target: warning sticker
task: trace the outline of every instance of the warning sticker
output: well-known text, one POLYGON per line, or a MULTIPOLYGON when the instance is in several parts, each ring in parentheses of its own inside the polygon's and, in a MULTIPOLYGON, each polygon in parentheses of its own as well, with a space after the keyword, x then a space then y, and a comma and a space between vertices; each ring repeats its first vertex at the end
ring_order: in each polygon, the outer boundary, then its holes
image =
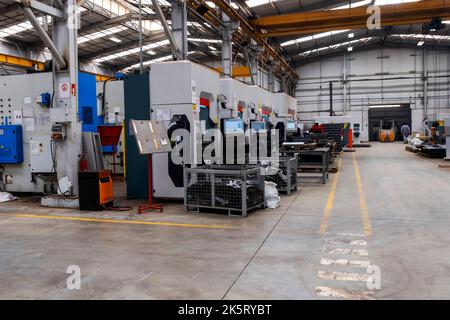
POLYGON ((70 98, 69 81, 67 80, 61 80, 59 83, 59 98, 63 98, 62 99, 66 98, 70 98))

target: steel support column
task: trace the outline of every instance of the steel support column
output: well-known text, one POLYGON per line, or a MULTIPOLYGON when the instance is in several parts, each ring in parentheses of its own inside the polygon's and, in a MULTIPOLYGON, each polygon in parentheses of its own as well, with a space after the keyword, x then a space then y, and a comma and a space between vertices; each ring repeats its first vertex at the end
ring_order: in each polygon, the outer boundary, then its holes
MULTIPOLYGON (((225 75, 232 76, 232 35, 231 20, 226 14, 222 12, 222 18, 223 22, 228 26, 222 29, 222 58, 223 74, 225 75)), ((224 0, 229 4, 230 4, 230 0, 224 0)))
POLYGON ((67 63, 62 55, 44 29, 40 24, 33 12, 29 7, 22 7, 24 14, 30 22, 36 32, 39 36, 43 43, 47 46, 49 50, 52 54, 54 60, 58 66, 59 69, 64 69, 67 67, 67 63))
POLYGON ((250 75, 252 82, 253 85, 256 85, 256 78, 252 71, 253 70, 252 67, 254 63, 252 63, 248 50, 249 49, 245 49, 244 52, 244 53, 248 67, 249 67, 250 75))
POLYGON ((273 71, 270 67, 268 70, 268 89, 270 92, 274 92, 275 90, 275 76, 273 71))
POLYGON ((258 65, 258 61, 256 57, 257 56, 251 55, 250 58, 251 66, 251 70, 252 78, 255 79, 254 85, 260 85, 259 70, 258 65))
POLYGON ((68 63, 68 67, 66 72, 57 72, 54 74, 55 88, 54 108, 68 108, 69 120, 65 125, 67 138, 63 141, 56 144, 56 168, 58 180, 66 176, 72 184, 73 188, 72 193, 78 196, 78 176, 79 162, 82 152, 81 148, 82 134, 82 130, 81 123, 78 119, 78 47, 77 43, 78 29, 79 28, 76 9, 76 0, 68 0, 66 4, 70 11, 67 19, 53 19, 53 38, 55 45, 59 52, 62 52, 65 59, 68 63), (67 99, 61 96, 59 91, 59 86, 61 82, 68 82, 71 89, 68 106, 67 99))
POLYGON ((423 51, 423 57, 422 61, 423 65, 423 74, 422 78, 423 84, 423 119, 426 119, 428 115, 428 63, 427 54, 427 50, 424 46, 423 51))
POLYGON ((173 37, 174 37, 177 47, 180 51, 183 60, 186 60, 188 57, 188 49, 187 26, 187 15, 186 0, 181 1, 173 0, 169 2, 171 2, 172 8, 171 16, 173 37))
POLYGON ((167 22, 163 12, 159 4, 158 0, 151 0, 153 5, 154 10, 156 13, 159 19, 167 37, 171 47, 174 58, 179 60, 183 59, 180 51, 177 45, 177 43, 171 30, 167 22))

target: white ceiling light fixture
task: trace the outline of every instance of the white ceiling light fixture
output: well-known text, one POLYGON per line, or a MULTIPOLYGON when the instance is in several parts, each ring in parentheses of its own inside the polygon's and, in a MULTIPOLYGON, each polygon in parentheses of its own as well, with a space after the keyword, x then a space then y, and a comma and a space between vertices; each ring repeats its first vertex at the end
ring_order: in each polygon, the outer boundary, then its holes
MULTIPOLYGON (((99 63, 125 57, 130 55, 139 53, 140 49, 139 47, 135 47, 135 48, 116 53, 103 57, 98 58, 93 60, 93 62, 98 63, 99 63)), ((153 43, 143 46, 143 51, 147 52, 157 48, 163 47, 169 45, 169 41, 167 40, 163 40, 158 42, 153 43)))
MULTIPOLYGON (((337 10, 344 9, 355 8, 363 6, 368 6, 372 4, 372 0, 363 0, 353 3, 347 4, 332 8, 331 10, 337 10)), ((374 4, 375 5, 379 6, 397 4, 420 1, 422 0, 376 0, 374 4)))
POLYGON ((188 41, 195 42, 213 43, 217 43, 218 44, 222 43, 222 40, 213 39, 193 38, 188 38, 188 41))
POLYGON ((272 1, 273 2, 279 1, 277 0, 247 0, 246 2, 247 6, 251 8, 267 4, 268 4, 272 1))
MULTIPOLYGON (((33 29, 33 27, 29 21, 25 21, 2 29, 0 31, 0 38, 16 35, 22 32, 33 29)), ((41 25, 45 23, 43 17, 38 17, 37 19, 41 25)), ((51 24, 51 17, 47 15, 47 24, 51 24)))
POLYGON ((231 6, 236 10, 239 10, 239 6, 234 2, 231 2, 231 6))
POLYGON ((369 109, 378 108, 394 108, 401 107, 401 105, 399 104, 392 104, 390 105, 371 105, 370 104, 369 109))
POLYGON ((357 39, 341 43, 334 44, 329 46, 323 47, 302 52, 299 55, 304 57, 309 55, 312 53, 318 53, 322 51, 333 49, 335 50, 345 46, 348 46, 356 43, 367 42, 368 42, 374 38, 372 37, 369 37, 365 38, 357 39))
POLYGON ((374 4, 375 5, 379 6, 388 5, 398 4, 414 2, 423 1, 421 0, 376 0, 374 4))
POLYGON ((78 38, 78 44, 82 44, 87 42, 90 41, 104 37, 118 33, 128 29, 127 27, 121 26, 117 26, 119 27, 114 27, 101 31, 82 36, 78 38))
POLYGON ((117 43, 123 42, 122 41, 122 40, 116 37, 110 37, 109 39, 114 42, 117 43))
POLYGON ((300 43, 314 40, 322 38, 329 36, 338 35, 336 34, 344 33, 349 31, 349 29, 344 29, 346 30, 337 30, 320 33, 310 36, 303 37, 285 42, 280 44, 282 46, 287 46, 300 43))
POLYGON ((348 36, 348 38, 354 38, 354 33, 349 33, 348 36))
POLYGON ((348 52, 352 52, 353 51, 353 47, 348 47, 347 50, 348 52))
POLYGON ((371 4, 372 0, 364 0, 357 2, 344 5, 343 5, 336 7, 335 7, 330 10, 335 10, 346 9, 359 7, 371 4))
POLYGON ((393 34, 388 36, 399 37, 403 39, 418 39, 422 40, 426 39, 440 41, 444 40, 446 41, 450 40, 450 36, 443 35, 419 34, 393 34))
POLYGON ((423 40, 422 40, 418 42, 417 45, 418 46, 420 47, 424 45, 425 41, 423 40))

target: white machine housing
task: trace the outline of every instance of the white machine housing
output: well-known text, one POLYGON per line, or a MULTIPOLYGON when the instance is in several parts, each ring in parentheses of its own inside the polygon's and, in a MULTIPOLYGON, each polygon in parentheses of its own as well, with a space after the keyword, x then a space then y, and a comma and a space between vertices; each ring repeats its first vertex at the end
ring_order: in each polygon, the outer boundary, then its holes
MULTIPOLYGON (((199 130, 203 126, 200 122, 200 98, 209 99, 210 103, 209 110, 209 116, 211 121, 218 126, 219 116, 218 96, 220 91, 219 88, 219 74, 212 70, 200 65, 187 61, 173 61, 153 64, 150 73, 150 84, 151 116, 153 120, 163 121, 167 127, 175 115, 181 115, 186 116, 189 122, 191 135, 191 143, 190 158, 193 166, 195 167, 198 161, 195 141, 199 130)), ((184 188, 175 185, 169 173, 169 160, 170 154, 155 154, 153 157, 153 175, 154 197, 181 199, 184 195, 184 188)))
MULTIPOLYGON (((23 164, 8 164, 0 165, 1 189, 10 192, 56 192, 55 187, 49 178, 53 167, 50 147, 52 122, 50 117, 55 117, 55 110, 41 106, 38 102, 42 93, 53 93, 52 73, 38 73, 34 74, 4 76, 0 77, 0 85, 2 89, 0 93, 0 108, 1 112, 0 124, 6 124, 4 116, 8 118, 8 124, 21 125, 23 134, 23 164)), ((60 99, 59 103, 64 103, 63 99, 60 99)), ((64 107, 57 109, 64 111, 64 107)))
MULTIPOLYGON (((283 123, 286 130, 287 126, 287 122, 290 120, 296 120, 296 113, 297 103, 296 99, 282 92, 272 94, 274 114, 275 119, 274 124, 275 129, 279 123, 283 123)), ((285 129, 284 135, 284 139, 288 138, 287 137, 287 133, 285 129)))
MULTIPOLYGON (((295 112, 297 104, 295 99, 283 93, 277 94, 272 93, 258 86, 250 86, 233 78, 220 78, 218 73, 213 70, 189 61, 172 61, 152 64, 150 75, 150 86, 151 116, 153 120, 162 121, 167 127, 175 115, 183 115, 188 119, 191 133, 191 143, 190 158, 193 167, 198 163, 197 145, 194 143, 198 134, 202 134, 202 126, 199 107, 201 98, 209 100, 209 117, 215 128, 220 128, 220 120, 227 118, 238 118, 238 114, 242 111, 242 118, 248 127, 253 119, 257 121, 262 120, 262 110, 269 110, 269 122, 274 125, 276 120, 273 107, 275 102, 287 114, 295 112)), ((169 160, 170 154, 154 154, 153 159, 153 176, 154 196, 159 198, 182 199, 184 195, 184 186, 176 186, 169 172, 169 160)))

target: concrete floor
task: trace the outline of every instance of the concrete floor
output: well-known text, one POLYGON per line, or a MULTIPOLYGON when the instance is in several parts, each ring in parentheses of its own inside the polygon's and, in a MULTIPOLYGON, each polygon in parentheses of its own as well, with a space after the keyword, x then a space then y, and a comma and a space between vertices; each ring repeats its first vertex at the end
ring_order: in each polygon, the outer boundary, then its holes
POLYGON ((282 198, 282 206, 275 210, 255 211, 244 219, 215 214, 184 213, 181 204, 167 204, 163 214, 153 213, 141 216, 117 212, 83 213, 72 210, 41 208, 34 197, 0 205, 0 295, 0 299, 332 299, 346 298, 369 299, 449 299, 450 285, 450 171, 438 168, 437 161, 421 158, 405 151, 402 144, 373 144, 372 148, 357 149, 356 153, 344 153, 339 175, 333 174, 326 185, 310 183, 301 186, 298 192, 282 198), (71 264, 81 267, 81 290, 66 289, 66 270, 71 264), (379 268, 380 288, 367 288, 367 267, 369 262, 379 268), (359 186, 355 166, 359 169, 361 182, 359 186), (95 221, 80 221, 79 218, 93 218, 95 221), (51 219, 56 216, 75 220, 51 219))

